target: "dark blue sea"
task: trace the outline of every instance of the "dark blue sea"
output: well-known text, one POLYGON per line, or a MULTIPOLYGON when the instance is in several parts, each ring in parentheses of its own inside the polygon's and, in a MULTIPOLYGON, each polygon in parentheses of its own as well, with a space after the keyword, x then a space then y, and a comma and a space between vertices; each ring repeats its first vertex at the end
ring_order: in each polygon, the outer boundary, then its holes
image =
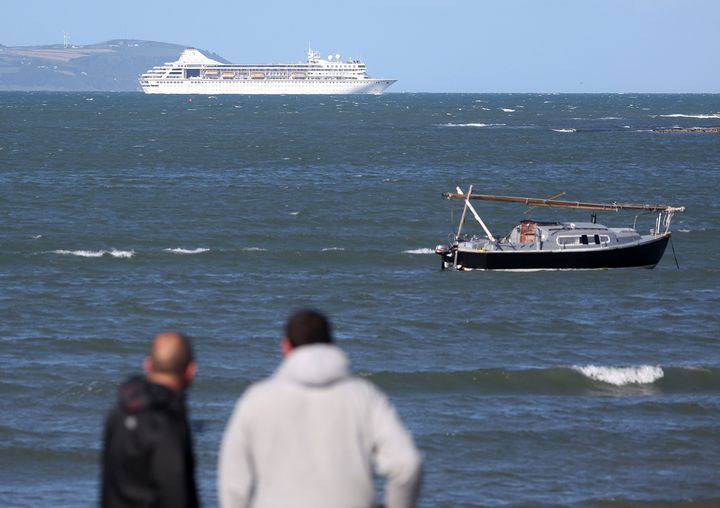
MULTIPOLYGON (((216 461, 221 434, 236 399, 251 382, 272 373, 278 363, 282 324, 293 309, 310 306, 326 311, 356 370, 388 392, 426 457, 422 507, 527 506, 614 507, 720 507, 720 133, 661 133, 655 128, 720 126, 720 95, 387 94, 382 96, 268 97, 201 97, 87 93, 0 93, 0 505, 90 507, 97 503, 102 424, 119 382, 139 371, 151 336, 160 329, 175 328, 194 336, 200 369, 189 398, 203 505, 216 506, 216 461), (456 228, 462 204, 442 199, 441 193, 474 184, 474 192, 588 201, 659 203, 688 207, 674 218, 672 244, 655 270, 528 272, 443 272, 434 250, 456 228)), ((588 221, 588 211, 539 209, 499 202, 476 205, 491 230, 502 236, 523 218, 588 221)), ((655 216, 621 212, 598 215, 599 223, 649 230, 655 216)))

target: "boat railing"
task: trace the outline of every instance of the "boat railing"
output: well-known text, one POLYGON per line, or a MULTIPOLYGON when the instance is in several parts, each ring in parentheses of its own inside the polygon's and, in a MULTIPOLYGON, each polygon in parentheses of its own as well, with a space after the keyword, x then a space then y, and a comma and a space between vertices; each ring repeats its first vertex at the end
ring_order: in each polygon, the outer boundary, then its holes
POLYGON ((668 234, 674 213, 684 212, 686 208, 660 204, 614 203, 599 203, 525 197, 473 194, 473 186, 471 185, 465 194, 458 186, 455 192, 446 192, 442 195, 449 199, 463 199, 465 203, 458 233, 458 237, 468 208, 480 224, 491 242, 496 241, 477 212, 470 202, 472 200, 480 200, 524 204, 528 206, 537 207, 543 206, 547 207, 568 208, 593 211, 593 215, 597 211, 610 212, 617 212, 621 210, 640 210, 646 212, 657 212, 656 226, 652 233, 655 235, 668 234), (664 232, 660 232, 664 227, 664 232))

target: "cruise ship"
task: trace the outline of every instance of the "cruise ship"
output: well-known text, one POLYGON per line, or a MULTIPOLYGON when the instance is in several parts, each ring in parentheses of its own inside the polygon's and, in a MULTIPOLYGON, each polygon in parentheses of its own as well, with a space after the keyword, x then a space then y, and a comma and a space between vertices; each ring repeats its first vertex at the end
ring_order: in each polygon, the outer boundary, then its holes
POLYGON ((306 63, 288 64, 225 64, 207 57, 197 49, 189 48, 184 50, 178 60, 154 67, 139 77, 140 86, 145 93, 152 94, 291 94, 380 94, 397 80, 389 79, 373 79, 367 75, 365 62, 349 59, 342 61, 340 55, 330 56, 325 60, 313 49, 308 49, 306 63))

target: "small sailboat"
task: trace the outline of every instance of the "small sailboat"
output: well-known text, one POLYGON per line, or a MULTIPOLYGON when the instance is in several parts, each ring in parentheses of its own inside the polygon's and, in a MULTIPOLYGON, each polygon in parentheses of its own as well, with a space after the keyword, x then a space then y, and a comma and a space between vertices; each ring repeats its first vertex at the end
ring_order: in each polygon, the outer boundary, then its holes
POLYGON ((685 207, 658 205, 618 203, 593 203, 522 197, 475 194, 471 185, 466 193, 457 187, 456 192, 442 194, 449 199, 460 199, 465 202, 457 232, 453 234, 449 245, 438 245, 434 251, 442 257, 442 268, 458 270, 583 270, 639 267, 652 268, 660 261, 671 237, 670 226, 674 213, 685 211, 685 207), (522 220, 507 236, 499 238, 492 234, 472 204, 472 200, 480 200, 522 204, 534 207, 553 207, 592 211, 590 222, 565 222, 522 220), (621 210, 634 210, 657 213, 654 228, 646 235, 641 234, 633 227, 612 228, 598 223, 596 219, 597 212, 616 212, 621 210), (485 236, 470 235, 462 233, 468 210, 482 227, 485 236))

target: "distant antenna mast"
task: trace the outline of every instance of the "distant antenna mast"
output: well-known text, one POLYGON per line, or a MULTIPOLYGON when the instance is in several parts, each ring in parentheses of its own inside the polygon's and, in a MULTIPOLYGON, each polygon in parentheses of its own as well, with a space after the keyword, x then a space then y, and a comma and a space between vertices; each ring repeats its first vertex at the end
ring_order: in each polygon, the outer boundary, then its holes
POLYGON ((71 35, 67 32, 63 32, 63 36, 64 40, 63 45, 64 45, 64 49, 67 49, 69 44, 69 35, 71 35))

